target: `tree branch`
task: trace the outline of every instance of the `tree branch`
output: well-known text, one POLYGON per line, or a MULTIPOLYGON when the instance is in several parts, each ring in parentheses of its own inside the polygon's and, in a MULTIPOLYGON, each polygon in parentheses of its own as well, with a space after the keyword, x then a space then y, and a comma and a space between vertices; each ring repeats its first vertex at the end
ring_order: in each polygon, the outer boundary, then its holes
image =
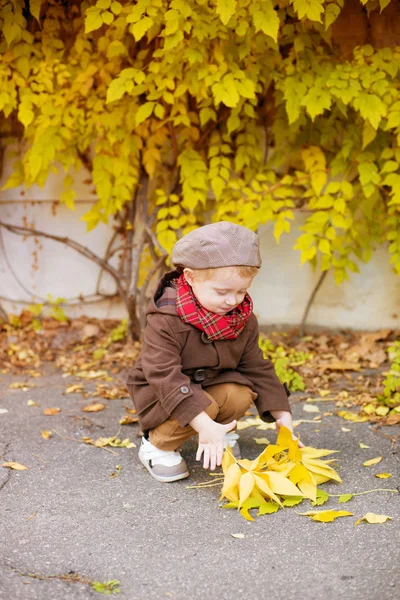
POLYGON ((127 299, 126 292, 121 284, 119 272, 93 252, 88 248, 69 238, 50 234, 46 232, 34 229, 2 222, 0 220, 0 226, 16 234, 26 236, 40 236, 58 242, 63 243, 97 264, 110 274, 114 280, 119 294, 127 307, 127 299))

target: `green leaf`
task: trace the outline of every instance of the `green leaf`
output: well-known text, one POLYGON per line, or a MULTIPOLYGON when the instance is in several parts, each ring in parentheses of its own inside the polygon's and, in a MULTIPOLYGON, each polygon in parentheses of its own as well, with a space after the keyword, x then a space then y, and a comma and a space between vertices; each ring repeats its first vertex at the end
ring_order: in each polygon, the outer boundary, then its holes
POLYGON ((140 106, 136 114, 135 120, 136 126, 137 126, 149 117, 150 117, 153 111, 156 104, 155 102, 147 102, 140 106))
POLYGON ((356 97, 353 103, 355 108, 359 111, 362 117, 366 120, 368 120, 374 129, 377 129, 382 118, 382 117, 386 116, 386 106, 381 99, 377 96, 373 94, 362 93, 356 97))
POLYGON ((321 19, 321 14, 324 10, 321 0, 290 0, 298 14, 299 19, 306 17, 312 21, 322 22, 321 19))
POLYGON ((333 2, 326 5, 325 12, 325 29, 328 29, 338 17, 341 11, 340 7, 335 3, 333 2))
POLYGON ((353 494, 341 494, 339 498, 339 503, 345 503, 351 500, 353 496, 353 494))
MULTIPOLYGON (((265 504, 261 504, 258 511, 257 516, 260 516, 266 514, 272 514, 278 511, 279 509, 279 505, 275 502, 266 502, 265 504)), ((302 498, 301 498, 300 502, 304 499, 302 498)))
POLYGON ((223 24, 226 25, 229 21, 233 15, 236 9, 236 0, 217 0, 217 5, 216 12, 220 17, 223 24))

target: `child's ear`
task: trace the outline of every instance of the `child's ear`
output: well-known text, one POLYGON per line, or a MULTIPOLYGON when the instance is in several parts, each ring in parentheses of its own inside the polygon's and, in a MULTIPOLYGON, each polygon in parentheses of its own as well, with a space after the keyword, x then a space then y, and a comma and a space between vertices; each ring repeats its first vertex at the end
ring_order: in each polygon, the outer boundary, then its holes
POLYGON ((192 269, 188 268, 184 268, 183 273, 187 282, 191 285, 193 285, 194 281, 194 274, 192 269))

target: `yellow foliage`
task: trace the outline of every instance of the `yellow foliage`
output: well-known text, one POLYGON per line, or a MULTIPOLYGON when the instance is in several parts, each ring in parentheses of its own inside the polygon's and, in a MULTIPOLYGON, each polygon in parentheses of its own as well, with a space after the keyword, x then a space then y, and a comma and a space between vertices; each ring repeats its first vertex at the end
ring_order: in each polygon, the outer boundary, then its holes
POLYGON ((315 502, 317 497, 317 487, 321 479, 325 481, 332 480, 340 483, 341 479, 334 469, 330 466, 329 461, 320 460, 321 456, 326 456, 335 452, 328 450, 320 450, 309 447, 299 448, 297 439, 293 441, 293 434, 286 428, 281 426, 276 445, 268 445, 258 457, 252 461, 245 459, 235 460, 229 448, 224 454, 222 464, 224 479, 221 495, 221 499, 225 498, 231 502, 226 507, 237 507, 245 518, 252 520, 248 510, 255 507, 260 508, 260 515, 276 511, 275 507, 283 506, 286 499, 292 497, 300 500, 305 497, 315 502))

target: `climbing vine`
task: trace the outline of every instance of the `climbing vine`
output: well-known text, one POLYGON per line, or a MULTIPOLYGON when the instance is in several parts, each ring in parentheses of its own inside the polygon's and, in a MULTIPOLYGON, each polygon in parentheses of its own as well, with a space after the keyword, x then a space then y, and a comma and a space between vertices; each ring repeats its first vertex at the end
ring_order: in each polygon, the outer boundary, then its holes
POLYGON ((121 286, 131 319, 144 298, 139 289, 165 267, 165 257, 179 236, 210 220, 231 219, 255 229, 272 221, 276 240, 290 231, 296 213, 304 215, 295 247, 303 263, 308 262, 323 272, 332 271, 338 284, 368 260, 379 243, 386 245, 394 271, 400 274, 400 6, 393 0, 162 0, 117 1, 3 0, 0 4, 0 124, 3 132, 2 145, 19 141, 19 157, 5 187, 43 185, 54 168, 66 171, 59 201, 74 210, 74 175, 81 167, 88 169, 98 200, 83 217, 89 229, 116 219, 118 235, 123 241, 118 252, 123 262, 121 286))

